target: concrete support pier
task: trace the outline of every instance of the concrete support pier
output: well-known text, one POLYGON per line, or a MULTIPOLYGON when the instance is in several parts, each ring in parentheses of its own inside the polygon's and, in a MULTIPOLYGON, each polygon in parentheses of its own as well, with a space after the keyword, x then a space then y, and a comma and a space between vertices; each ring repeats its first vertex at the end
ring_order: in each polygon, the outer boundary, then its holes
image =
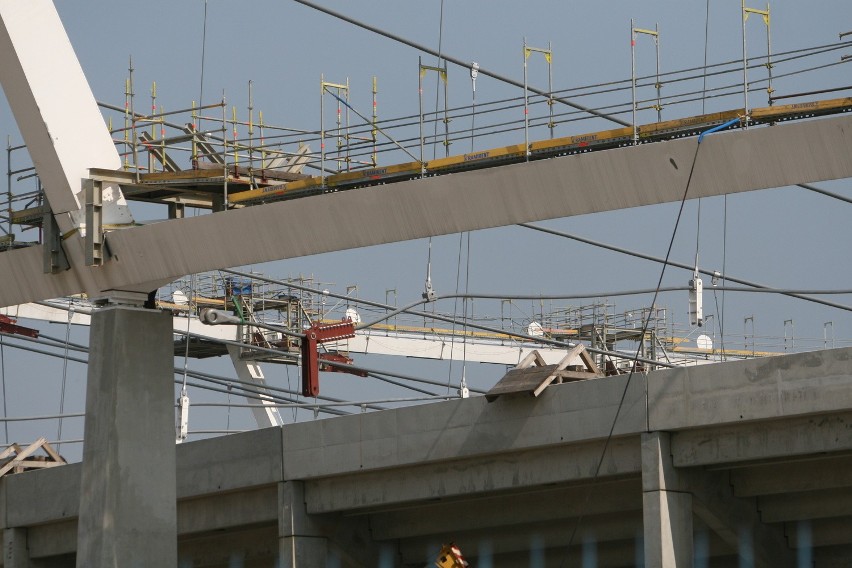
POLYGON ((678 473, 673 465, 670 435, 665 432, 642 433, 641 450, 642 462, 644 546, 645 568, 691 568, 693 564, 693 528, 692 493, 684 491, 678 473))
POLYGON ((76 564, 77 568, 173 567, 177 565, 176 486, 172 328, 172 319, 168 313, 132 307, 116 306, 96 311, 92 317, 86 405, 85 430, 78 530, 78 547, 76 564))
POLYGON ((3 568, 29 568, 30 564, 27 542, 27 528, 6 528, 3 532, 3 568))
POLYGON ((328 546, 326 534, 321 528, 317 526, 307 513, 304 490, 304 483, 300 481, 291 481, 279 483, 279 568, 306 568, 327 566, 328 546))

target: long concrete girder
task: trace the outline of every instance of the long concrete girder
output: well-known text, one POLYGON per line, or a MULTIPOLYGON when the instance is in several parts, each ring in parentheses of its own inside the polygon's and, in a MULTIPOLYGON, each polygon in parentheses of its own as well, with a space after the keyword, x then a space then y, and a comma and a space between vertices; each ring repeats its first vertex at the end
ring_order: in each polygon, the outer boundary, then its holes
MULTIPOLYGON (((82 239, 75 235, 64 242, 72 269, 56 275, 43 275, 41 246, 0 253, 0 307, 84 292, 95 298, 112 289, 150 291, 165 282, 190 273, 485 228, 676 201, 682 199, 698 144, 695 137, 383 185, 158 223, 109 233, 106 239, 110 256, 103 267, 86 268, 82 239), (320 226, 308 221, 320 218, 335 220, 320 226)), ((852 177, 852 116, 841 116, 716 134, 705 139, 700 148, 688 197, 693 198, 852 177)))

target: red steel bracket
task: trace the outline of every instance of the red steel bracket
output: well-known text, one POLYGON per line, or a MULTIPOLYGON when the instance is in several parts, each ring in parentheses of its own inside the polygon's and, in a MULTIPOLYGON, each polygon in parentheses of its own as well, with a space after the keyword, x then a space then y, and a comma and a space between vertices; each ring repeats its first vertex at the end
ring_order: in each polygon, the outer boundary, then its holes
POLYGON ((39 332, 38 330, 17 325, 15 324, 16 320, 6 316, 0 315, 0 332, 25 336, 33 338, 38 338, 39 332))
POLYGON ((305 337, 302 341, 301 347, 302 363, 302 395, 308 397, 316 397, 319 393, 319 363, 318 344, 351 338, 355 336, 355 330, 354 325, 350 318, 339 323, 323 325, 314 322, 305 332, 305 337))

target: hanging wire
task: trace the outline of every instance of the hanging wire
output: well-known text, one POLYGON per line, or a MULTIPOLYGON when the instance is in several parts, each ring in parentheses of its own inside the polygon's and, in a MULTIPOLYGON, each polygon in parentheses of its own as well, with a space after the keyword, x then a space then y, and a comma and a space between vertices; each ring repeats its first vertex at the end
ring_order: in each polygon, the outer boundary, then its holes
MULTIPOLYGON (((68 359, 70 343, 70 334, 71 324, 74 313, 74 307, 69 302, 69 307, 67 315, 63 368, 63 372, 61 384, 61 389, 58 426, 57 440, 62 441, 62 429, 63 421, 62 416, 64 412, 68 363, 68 359)), ((57 452, 60 448, 60 444, 57 442, 57 452)))
MULTIPOLYGON (((3 415, 4 419, 9 417, 8 416, 5 371, 5 350, 4 337, 0 334, 0 385, 2 385, 3 409, 3 415)), ((4 443, 9 444, 8 422, 4 422, 4 443)))
MULTIPOLYGON (((462 336, 463 358, 462 375, 460 383, 459 392, 460 396, 465 397, 468 389, 466 379, 466 372, 467 360, 466 358, 468 313, 467 312, 468 298, 466 297, 463 303, 464 318, 463 337, 462 336)), ((470 244, 471 232, 467 231, 467 238, 466 264, 465 287, 465 295, 469 293, 470 270, 470 244)), ((471 312, 470 317, 473 318, 473 304, 471 299, 471 312)))
MULTIPOLYGON (((663 265, 661 269, 653 298, 642 328, 641 337, 645 337, 649 328, 657 298, 662 284, 688 194, 696 164, 699 151, 701 138, 698 139, 685 189, 683 194, 663 265)), ((592 486, 596 484, 619 417, 624 404, 631 380, 636 372, 641 351, 645 341, 640 339, 636 354, 626 381, 607 436, 604 441, 603 447, 591 481, 592 486)), ((564 566, 568 559, 568 553, 580 526, 585 517, 584 511, 587 507, 592 491, 588 490, 586 494, 583 506, 575 524, 566 547, 566 552, 559 567, 564 566)), ((646 374, 645 379, 645 411, 646 431, 650 432, 649 396, 646 374)))
POLYGON ((204 73, 206 49, 206 40, 207 18, 207 0, 204 0, 203 24, 201 57, 200 76, 199 106, 203 106, 204 73))
MULTIPOLYGON (((455 289, 456 298, 454 298, 453 307, 453 320, 456 320, 458 315, 458 308, 461 267, 461 262, 463 245, 464 233, 459 233, 459 239, 456 276, 455 289)), ((447 393, 449 396, 451 389, 452 376, 454 357, 454 353, 456 330, 456 325, 454 321, 451 328, 449 365, 447 383, 447 393)))

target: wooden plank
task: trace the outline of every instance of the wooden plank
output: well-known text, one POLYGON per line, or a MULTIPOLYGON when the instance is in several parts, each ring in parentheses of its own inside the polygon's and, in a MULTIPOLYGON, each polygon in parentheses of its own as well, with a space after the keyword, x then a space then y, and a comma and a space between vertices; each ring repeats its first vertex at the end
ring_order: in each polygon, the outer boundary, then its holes
POLYGON ((56 452, 49 443, 45 441, 45 442, 42 446, 42 448, 48 456, 56 462, 61 464, 65 464, 66 460, 62 456, 56 452))

